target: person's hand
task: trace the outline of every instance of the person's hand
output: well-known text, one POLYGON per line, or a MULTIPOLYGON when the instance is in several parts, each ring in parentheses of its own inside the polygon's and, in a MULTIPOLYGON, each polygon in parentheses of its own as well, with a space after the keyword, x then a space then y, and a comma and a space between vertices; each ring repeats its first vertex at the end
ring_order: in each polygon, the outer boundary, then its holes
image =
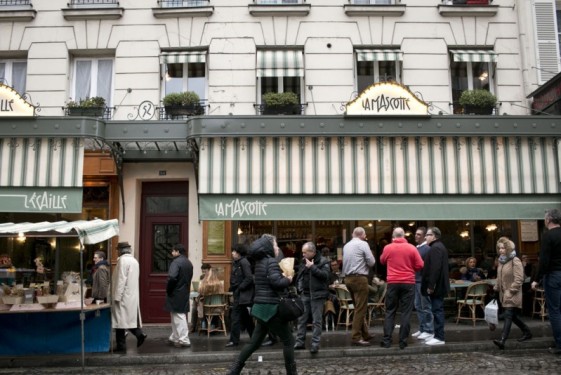
POLYGON ((308 260, 310 259, 305 258, 306 263, 305 265, 307 269, 308 267, 308 269, 312 267, 314 263, 313 260, 308 260))
POLYGON ((286 278, 290 280, 290 282, 292 282, 293 276, 285 276, 286 278))
POLYGON ((427 294, 431 295, 434 291, 433 289, 427 288, 427 294))
POLYGON ((534 290, 538 287, 539 283, 538 285, 538 282, 534 281, 531 283, 531 289, 534 290))

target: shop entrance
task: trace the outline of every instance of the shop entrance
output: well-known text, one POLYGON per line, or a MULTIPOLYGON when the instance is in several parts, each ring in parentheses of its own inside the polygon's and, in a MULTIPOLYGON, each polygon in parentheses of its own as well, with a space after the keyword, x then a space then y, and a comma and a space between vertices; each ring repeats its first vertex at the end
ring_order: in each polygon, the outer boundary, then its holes
POLYGON ((167 276, 171 259, 171 249, 176 243, 188 244, 188 182, 168 182, 166 183, 144 183, 142 198, 142 216, 140 246, 140 289, 141 296, 140 304, 143 323, 168 323, 170 318, 169 314, 163 310, 165 300, 167 276))

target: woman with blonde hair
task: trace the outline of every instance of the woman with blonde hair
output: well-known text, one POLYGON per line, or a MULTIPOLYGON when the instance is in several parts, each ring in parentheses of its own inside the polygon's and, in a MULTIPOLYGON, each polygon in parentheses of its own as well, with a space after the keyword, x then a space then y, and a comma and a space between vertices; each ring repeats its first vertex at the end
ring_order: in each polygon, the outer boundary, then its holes
POLYGON ((206 323, 204 319, 204 308, 203 310, 204 300, 205 296, 208 296, 216 294, 224 294, 224 282, 218 278, 216 268, 210 268, 206 273, 205 277, 200 281, 198 292, 199 292, 197 308, 197 312, 198 318, 201 322, 201 328, 206 330, 206 323))
POLYGON ((513 242, 505 237, 500 237, 496 246, 499 257, 499 265, 497 271, 497 281, 494 289, 499 292, 499 298, 504 309, 504 324, 500 340, 492 340, 500 349, 505 349, 505 343, 509 336, 511 327, 513 322, 521 329, 523 334, 518 340, 520 342, 528 340, 532 338, 532 334, 528 327, 519 317, 519 313, 522 307, 522 286, 524 279, 524 271, 521 260, 516 255, 515 246, 513 242))

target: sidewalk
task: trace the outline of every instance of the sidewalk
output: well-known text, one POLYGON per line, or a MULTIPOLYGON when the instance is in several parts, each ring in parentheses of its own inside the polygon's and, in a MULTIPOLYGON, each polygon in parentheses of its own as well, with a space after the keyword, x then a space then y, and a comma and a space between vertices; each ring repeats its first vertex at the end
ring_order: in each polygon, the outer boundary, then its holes
MULTIPOLYGON (((370 347, 351 347, 350 330, 345 332, 344 327, 334 331, 323 331, 319 353, 313 355, 307 350, 296 350, 296 360, 319 358, 355 357, 366 356, 435 353, 489 351, 499 351, 491 340, 500 337, 502 321, 495 331, 491 332, 485 322, 479 321, 475 327, 470 323, 464 321, 457 324, 451 316, 445 325, 446 345, 432 347, 425 345, 415 338, 410 338, 408 348, 399 350, 397 343, 398 328, 394 329, 394 338, 392 347, 388 349, 379 346, 382 336, 382 320, 374 320, 369 332, 375 336, 370 347)), ((177 348, 168 344, 167 340, 170 333, 170 325, 146 325, 144 330, 148 337, 142 347, 136 349, 136 338, 127 335, 128 354, 96 353, 86 353, 85 362, 87 366, 123 366, 178 363, 226 363, 232 361, 239 352, 243 344, 249 341, 247 334, 242 332, 240 347, 225 348, 230 336, 213 334, 209 337, 190 332, 191 348, 177 348)), ((545 352, 552 343, 552 337, 549 322, 525 317, 523 319, 529 326, 534 336, 532 340, 520 343, 516 340, 521 334, 520 330, 513 325, 510 338, 507 342, 506 349, 541 349, 545 352)), ((0 357, 0 367, 73 367, 81 365, 81 354, 74 355, 54 355, 42 357, 0 357)), ((282 345, 278 343, 271 347, 263 347, 254 354, 252 360, 257 360, 257 356, 262 356, 264 360, 282 360, 282 345)), ((411 334, 418 328, 415 317, 412 323, 411 334)), ((307 349, 309 348, 311 332, 307 333, 307 349)))

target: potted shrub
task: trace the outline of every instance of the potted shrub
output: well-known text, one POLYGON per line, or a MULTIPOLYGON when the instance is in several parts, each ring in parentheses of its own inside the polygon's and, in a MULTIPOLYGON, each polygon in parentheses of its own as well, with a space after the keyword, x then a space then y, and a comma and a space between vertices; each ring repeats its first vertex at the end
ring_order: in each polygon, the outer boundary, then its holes
POLYGON ((290 115, 301 114, 301 111, 297 96, 295 93, 291 92, 275 93, 277 92, 268 92, 263 95, 264 108, 263 113, 266 114, 286 114, 290 115))
POLYGON ((91 97, 92 98, 81 99, 78 101, 72 101, 72 100, 67 103, 67 111, 69 116, 82 116, 99 117, 103 115, 105 111, 106 107, 105 99, 101 96, 91 97))
POLYGON ((189 116, 198 115, 203 113, 203 109, 200 104, 200 99, 197 93, 190 91, 185 91, 187 92, 171 93, 165 96, 162 100, 166 115, 173 118, 179 116, 189 116))
POLYGON ((493 110, 496 106, 497 100, 496 96, 486 90, 480 89, 475 90, 469 90, 463 91, 458 102, 462 105, 464 110, 464 114, 472 114, 487 115, 492 114, 493 110))

